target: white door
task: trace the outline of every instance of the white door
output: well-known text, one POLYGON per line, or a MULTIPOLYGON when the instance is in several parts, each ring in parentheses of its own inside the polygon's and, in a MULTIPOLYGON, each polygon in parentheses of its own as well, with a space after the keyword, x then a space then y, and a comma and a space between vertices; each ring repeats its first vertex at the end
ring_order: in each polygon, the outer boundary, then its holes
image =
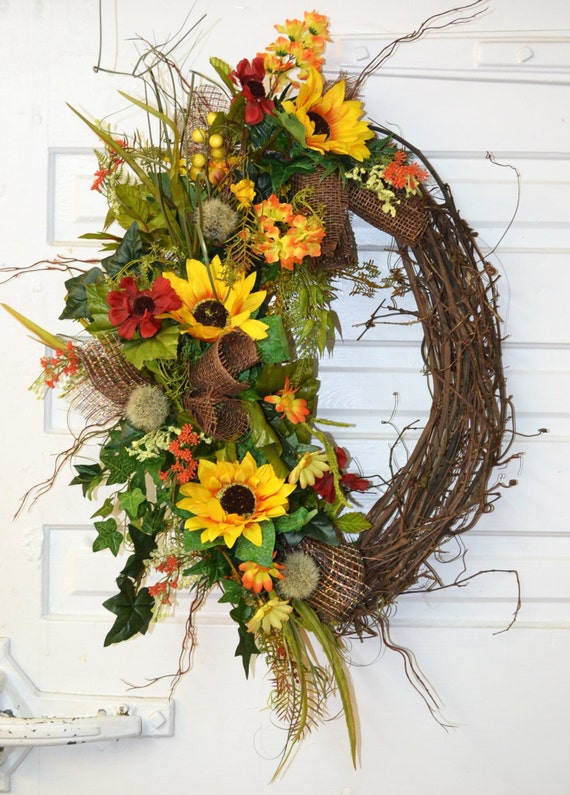
MULTIPOLYGON (((395 129, 429 155, 453 191, 463 216, 479 231, 486 251, 502 240, 492 259, 499 269, 507 374, 517 410, 516 450, 525 456, 503 476, 520 480, 466 538, 469 571, 517 569, 521 580, 522 607, 516 625, 503 635, 518 601, 515 578, 507 573, 486 574, 462 589, 403 599, 392 626, 395 639, 415 652, 419 664, 444 704, 443 715, 455 727, 446 732, 435 722, 406 679, 401 660, 374 640, 354 644, 352 672, 362 737, 358 771, 352 770, 342 720, 331 721, 309 737, 285 777, 272 785, 272 792, 357 795, 462 792, 466 795, 564 795, 570 787, 567 747, 570 698, 566 672, 570 649, 570 534, 568 529, 569 343, 567 321, 570 157, 568 153, 570 12, 564 0, 490 0, 488 11, 472 22, 402 47, 365 88, 370 117, 395 129), (520 176, 520 207, 509 227, 517 202, 517 169, 520 176)), ((170 680, 161 679, 147 688, 128 690, 176 671, 187 605, 145 637, 105 649, 102 643, 112 617, 100 605, 113 591, 116 565, 102 553, 92 555, 91 504, 66 485, 73 475, 67 466, 54 487, 31 508, 12 518, 26 489, 50 475, 58 453, 70 444, 64 411, 39 401, 26 389, 38 373, 39 349, 8 315, 0 317, 3 344, 0 566, 0 636, 10 637, 13 656, 41 690, 105 696, 166 696, 170 680)), ((115 91, 133 85, 92 68, 98 59, 99 9, 96 0, 0 1, 2 124, 0 134, 0 265, 22 267, 56 255, 97 258, 96 247, 72 244, 79 234, 100 228, 103 210, 89 187, 95 161, 88 151, 96 143, 66 107, 66 101, 95 118, 123 106, 115 91)), ((20 795, 118 795, 126 790, 148 795, 158 791, 247 793, 267 787, 283 737, 264 708, 269 688, 261 663, 247 682, 235 653, 236 629, 214 600, 202 613, 193 668, 175 690, 175 736, 35 749, 11 775, 11 791, 20 795)), ((378 326, 357 343, 358 324, 367 319, 376 302, 344 298, 340 306, 345 338, 322 368, 322 411, 334 419, 356 418, 357 426, 339 434, 366 472, 385 471, 394 428, 381 422, 393 416, 397 428, 424 416, 429 405, 418 352, 418 332, 414 327, 378 326)), ((333 20, 328 66, 357 70, 384 45, 446 6, 431 0, 391 6, 372 0, 324 0, 319 9, 333 20)), ((301 15, 306 5, 293 0, 282 7, 257 0, 242 4, 203 0, 191 12, 190 19, 209 13, 193 52, 193 66, 205 69, 211 53, 233 63, 262 49, 274 36, 273 24, 301 15)), ((136 55, 128 38, 136 34, 159 42, 183 24, 188 3, 102 0, 104 67, 128 71, 136 55)), ((55 332, 63 294, 62 277, 38 273, 0 285, 0 299, 55 332)), ((384 260, 387 241, 361 224, 357 229, 363 257, 384 260)))

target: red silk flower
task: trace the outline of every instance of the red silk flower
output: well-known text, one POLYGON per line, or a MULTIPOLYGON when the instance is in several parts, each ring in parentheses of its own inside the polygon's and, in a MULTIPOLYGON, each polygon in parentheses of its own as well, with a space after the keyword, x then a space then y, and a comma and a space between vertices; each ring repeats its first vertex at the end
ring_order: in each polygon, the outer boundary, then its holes
POLYGON ((161 276, 156 279, 150 289, 139 290, 134 277, 126 276, 119 282, 119 289, 110 291, 107 296, 107 302, 111 308, 108 314, 110 322, 117 327, 118 334, 128 340, 132 339, 138 328, 141 338, 150 338, 160 331, 162 320, 156 316, 182 307, 182 301, 172 287, 167 279, 161 276))
POLYGON ((258 55, 251 62, 243 58, 231 74, 233 81, 241 85, 241 94, 246 98, 245 122, 252 125, 259 124, 263 119, 265 114, 273 113, 274 101, 266 97, 266 91, 263 82, 265 75, 264 58, 258 55))

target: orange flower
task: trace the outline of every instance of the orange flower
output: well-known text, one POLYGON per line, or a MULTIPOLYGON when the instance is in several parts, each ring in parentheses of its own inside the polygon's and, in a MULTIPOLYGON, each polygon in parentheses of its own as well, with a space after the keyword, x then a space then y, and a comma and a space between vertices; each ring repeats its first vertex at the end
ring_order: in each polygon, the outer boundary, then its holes
POLYGON ((239 570, 243 572, 242 581, 244 588, 251 590, 258 594, 264 589, 268 593, 273 590, 273 582, 272 578, 282 580, 284 578, 280 570, 284 570, 285 566, 276 562, 270 567, 266 567, 252 561, 248 561, 239 564, 239 570))
POLYGON ((272 194, 269 198, 253 206, 259 222, 257 238, 253 249, 254 253, 263 255, 267 264, 279 261, 282 268, 293 270, 295 264, 301 264, 306 257, 319 257, 321 253, 321 241, 325 236, 325 232, 317 216, 308 216, 295 212, 291 203, 281 203, 276 195, 272 194))
POLYGON ((299 388, 291 389, 289 377, 287 376, 285 380, 284 388, 278 391, 277 394, 265 396, 264 401, 275 405, 275 410, 281 414, 281 418, 287 418, 292 424, 304 423, 310 412, 305 399, 294 397, 299 388))
POLYGON ((383 180, 397 189, 404 189, 407 195, 414 194, 417 192, 420 182, 427 180, 429 176, 427 170, 423 169, 416 163, 407 164, 407 154, 402 150, 398 150, 394 156, 394 158, 385 168, 382 175, 383 180))

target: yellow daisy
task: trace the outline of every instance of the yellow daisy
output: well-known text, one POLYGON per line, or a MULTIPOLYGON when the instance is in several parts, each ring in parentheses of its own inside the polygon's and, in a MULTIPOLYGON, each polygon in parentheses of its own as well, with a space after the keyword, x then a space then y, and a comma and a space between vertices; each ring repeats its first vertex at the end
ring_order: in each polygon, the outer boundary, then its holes
POLYGON ((261 605, 250 621, 246 625, 249 632, 256 633, 261 629, 265 634, 269 634, 273 629, 281 630, 284 623, 289 620, 293 607, 289 605, 288 601, 282 600, 277 596, 273 596, 266 602, 261 605))
POLYGON ((288 507, 288 497, 295 487, 276 476, 272 466, 268 463, 259 467, 249 451, 241 462, 220 461, 215 463, 201 458, 198 469, 199 483, 186 483, 181 486, 180 491, 185 496, 176 504, 180 508, 195 515, 185 521, 185 529, 192 531, 202 531, 201 542, 209 542, 221 538, 230 549, 241 535, 259 547, 262 542, 262 531, 259 523, 285 514, 288 507))
POLYGON ((361 162, 370 156, 370 151, 364 142, 375 136, 368 123, 360 120, 363 113, 363 104, 358 100, 345 100, 345 80, 339 80, 323 95, 324 86, 322 73, 311 67, 306 81, 301 87, 295 101, 289 100, 283 102, 283 108, 286 113, 295 115, 305 128, 307 147, 323 154, 329 152, 348 155, 361 162))
POLYGON ((257 310, 266 296, 266 291, 251 292, 256 278, 255 273, 239 278, 229 286, 223 278, 223 266, 217 254, 211 261, 209 268, 198 260, 188 259, 186 265, 187 279, 183 279, 172 272, 162 273, 182 301, 182 307, 161 316, 172 318, 183 326, 183 332, 206 342, 213 342, 229 331, 239 328, 255 340, 267 338, 267 325, 261 321, 251 318, 251 314, 257 310))

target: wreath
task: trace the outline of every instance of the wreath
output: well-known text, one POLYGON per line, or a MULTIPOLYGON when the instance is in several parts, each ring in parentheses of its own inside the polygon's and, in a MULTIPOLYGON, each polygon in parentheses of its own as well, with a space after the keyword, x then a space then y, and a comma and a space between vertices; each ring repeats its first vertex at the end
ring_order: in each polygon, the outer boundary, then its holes
MULTIPOLYGON (((447 542, 471 528, 500 495, 492 472, 508 460, 513 411, 503 372, 496 272, 480 250, 475 234, 458 214, 451 193, 421 152, 396 134, 366 121, 358 89, 396 46, 388 47, 356 80, 323 78, 323 53, 329 37, 327 18, 314 11, 275 27, 280 35, 264 52, 233 67, 218 58, 210 59, 219 81, 204 84, 182 72, 165 49, 149 46, 134 72, 154 102, 124 95, 147 118, 147 133, 121 134, 82 117, 102 142, 93 188, 105 195, 109 207, 104 231, 84 236, 101 242, 105 255, 97 264, 61 259, 36 265, 67 272, 65 304, 60 319, 79 323, 83 333, 69 337, 49 333, 11 307, 5 307, 52 352, 43 357, 37 389, 58 388, 87 423, 35 496, 50 487, 62 466, 72 459, 75 483, 88 499, 102 499, 96 511, 94 551, 129 552, 117 581, 118 593, 104 604, 116 616, 105 645, 146 633, 152 622, 169 612, 178 592, 188 590, 192 597, 178 677, 190 666, 195 613, 215 587, 238 627, 238 649, 247 675, 252 655, 264 654, 272 678, 271 708, 288 729, 278 773, 301 738, 326 714, 327 698, 336 690, 341 700, 354 761, 357 739, 343 640, 375 633, 404 656, 408 678, 435 712, 435 703, 409 653, 391 641, 388 620, 401 594, 440 587, 442 582, 431 561, 447 542), (430 414, 408 459, 385 484, 351 469, 349 452, 334 443, 334 424, 317 417, 317 359, 333 341, 338 324, 333 308, 339 278, 351 280, 355 290, 370 294, 381 288, 414 297, 413 315, 423 328, 422 355, 433 398, 430 414), (351 221, 352 213, 393 237, 399 263, 383 276, 374 263, 359 263, 351 221), (354 497, 376 487, 381 495, 365 515, 354 497), (84 463, 78 454, 95 438, 100 444, 99 460, 84 463)), ((442 24, 440 14, 400 41, 411 40, 442 24)))

